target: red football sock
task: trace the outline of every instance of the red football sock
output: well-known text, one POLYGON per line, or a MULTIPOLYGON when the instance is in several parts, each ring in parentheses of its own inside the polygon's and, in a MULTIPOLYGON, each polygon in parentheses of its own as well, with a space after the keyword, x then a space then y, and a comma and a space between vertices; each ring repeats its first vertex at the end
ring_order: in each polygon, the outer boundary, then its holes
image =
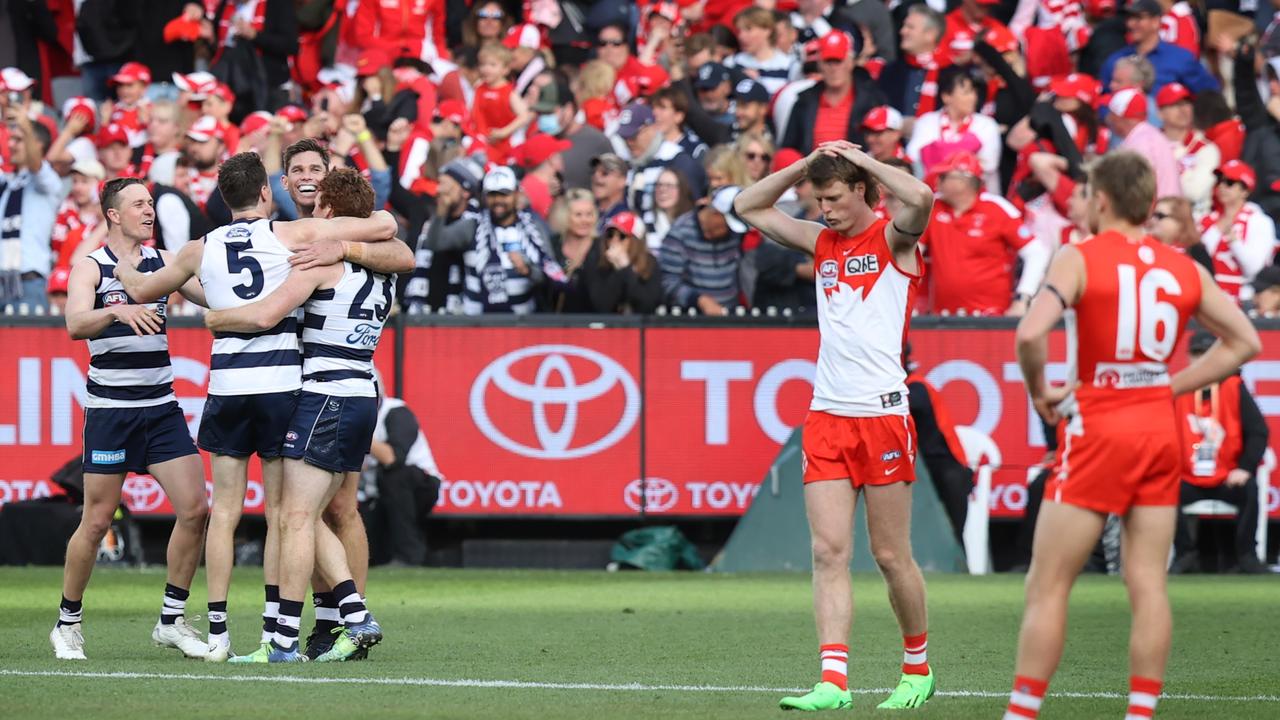
POLYGON ((1162 690, 1162 680, 1131 676, 1128 708, 1126 714, 1126 720, 1147 720, 1154 717, 1157 700, 1162 690))
POLYGON ((821 681, 833 683, 842 690, 848 690, 847 670, 848 664, 848 646, 844 644, 825 644, 820 646, 821 670, 821 681))
POLYGON ((930 671, 927 659, 927 632, 914 636, 904 636, 904 656, 902 668, 903 674, 928 675, 930 671))
POLYGON ((1049 682, 1023 676, 1016 676, 1004 720, 1020 720, 1024 718, 1034 719, 1038 717, 1039 711, 1049 682))

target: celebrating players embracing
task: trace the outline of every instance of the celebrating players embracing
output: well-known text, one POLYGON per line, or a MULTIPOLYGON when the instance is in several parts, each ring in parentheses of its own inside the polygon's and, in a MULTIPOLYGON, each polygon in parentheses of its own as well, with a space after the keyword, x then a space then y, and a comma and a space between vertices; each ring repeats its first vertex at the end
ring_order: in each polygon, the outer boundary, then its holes
MULTIPOLYGON (((353 258, 351 262, 294 272, 285 284, 256 303, 207 314, 205 323, 216 332, 252 332, 274 325, 305 303, 303 342, 303 391, 284 442, 285 482, 282 510, 280 615, 269 661, 290 662, 307 659, 299 650, 298 633, 303 601, 315 567, 330 584, 341 607, 344 627, 330 649, 316 658, 320 662, 345 660, 382 640, 381 628, 366 609, 351 576, 344 547, 320 515, 341 486, 347 474, 359 471, 369 450, 376 423, 378 401, 373 372, 373 354, 394 301, 395 276, 371 271, 353 258)), ((373 211, 373 188, 353 170, 341 169, 330 172, 319 184, 316 215, 322 217, 340 213, 366 216, 373 211)), ((414 257, 405 245, 406 261, 400 271, 412 270, 414 257)))
MULTIPOLYGON (((153 236, 155 211, 152 197, 142 180, 127 178, 107 182, 100 201, 108 227, 107 244, 76 264, 69 277, 66 323, 71 339, 89 342, 90 363, 85 392, 84 453, 83 462, 85 495, 82 520, 67 546, 60 616, 50 638, 58 659, 85 659, 81 629, 82 599, 102 540, 120 503, 122 485, 128 472, 149 473, 160 483, 172 505, 176 519, 167 550, 167 582, 160 619, 152 632, 155 644, 180 649, 187 657, 205 657, 205 646, 198 632, 185 622, 184 611, 191 581, 199 561, 207 514, 203 470, 184 417, 172 389, 173 375, 166 332, 166 297, 143 304, 130 298, 112 274, 118 264, 136 263, 143 274, 157 273, 174 260, 169 254, 142 245, 153 236)), ((193 281, 174 287, 196 303, 205 302, 199 284, 193 281)))
POLYGON ((1017 353, 1026 386, 1038 413, 1049 423, 1065 420, 1060 431, 1061 462, 1046 491, 1036 528, 1016 665, 1016 676, 1005 720, 1036 718, 1063 649, 1068 598, 1073 583, 1096 544, 1109 513, 1122 517, 1123 574, 1133 614, 1130 642, 1130 693, 1128 718, 1151 718, 1160 694, 1171 642, 1172 620, 1166 586, 1166 570, 1175 529, 1182 453, 1172 398, 1226 378, 1261 349, 1257 332, 1236 305, 1190 257, 1146 235, 1143 228, 1155 200, 1156 175, 1146 158, 1131 152, 1115 152, 1097 161, 1089 172, 1088 209, 1093 238, 1061 249, 1049 270, 1046 283, 1017 328, 1017 353), (1049 332, 1069 312, 1069 347, 1077 348, 1076 383, 1050 388, 1045 377, 1049 332), (1219 338, 1209 351, 1171 378, 1166 364, 1191 316, 1219 338))
POLYGON ((929 188, 908 173, 875 160, 847 141, 823 143, 805 159, 750 186, 736 198, 735 209, 743 219, 780 243, 814 255, 820 340, 813 399, 803 429, 804 493, 813 546, 814 603, 823 678, 808 695, 782 699, 783 709, 816 710, 847 708, 852 704, 847 677, 849 631, 852 621, 852 590, 849 572, 855 508, 859 491, 864 495, 872 554, 886 579, 891 603, 905 639, 901 682, 879 708, 918 708, 934 694, 935 680, 927 661, 927 621, 924 580, 911 554, 909 526, 916 446, 901 359, 910 312, 923 264, 917 243, 929 218, 934 196, 929 188), (829 227, 788 217, 772 206, 789 187, 809 179, 829 227), (904 204, 892 222, 877 219, 874 211, 881 183, 904 204))

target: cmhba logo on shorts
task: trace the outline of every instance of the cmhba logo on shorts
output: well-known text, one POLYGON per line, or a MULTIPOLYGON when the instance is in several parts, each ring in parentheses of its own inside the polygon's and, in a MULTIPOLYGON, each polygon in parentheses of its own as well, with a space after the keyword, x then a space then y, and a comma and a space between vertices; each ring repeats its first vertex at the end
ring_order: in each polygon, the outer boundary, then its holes
POLYGON ((127 296, 125 291, 115 290, 104 293, 102 302, 105 307, 109 307, 127 304, 127 296))
POLYGON ((881 458, 882 462, 888 462, 902 458, 902 452, 898 450, 892 450, 882 454, 881 458))
POLYGON ((846 275, 878 274, 880 270, 877 256, 873 254, 866 254, 846 258, 844 267, 846 275))
POLYGON ((116 450, 95 450, 91 451, 91 462, 95 464, 116 464, 124 462, 126 458, 126 452, 123 448, 116 450))

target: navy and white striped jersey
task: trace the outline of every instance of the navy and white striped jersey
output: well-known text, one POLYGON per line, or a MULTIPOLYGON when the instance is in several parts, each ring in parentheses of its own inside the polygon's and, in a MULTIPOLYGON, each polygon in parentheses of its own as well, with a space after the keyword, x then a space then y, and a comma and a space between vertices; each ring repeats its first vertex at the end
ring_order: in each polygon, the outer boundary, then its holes
MULTIPOLYGON (((214 230, 206 236, 200 272, 200 278, 210 309, 218 310, 239 307, 259 300, 278 289, 290 273, 289 256, 293 253, 273 234, 271 221, 242 219, 214 230)), ((212 395, 246 395, 293 391, 301 387, 301 358, 298 347, 297 319, 291 315, 272 328, 261 332, 243 333, 226 332, 215 334, 210 365, 208 393, 212 395)))
POLYGON ((373 375, 373 358, 383 327, 394 301, 395 275, 379 274, 351 262, 344 262, 344 275, 333 288, 316 290, 304 305, 302 387, 304 391, 342 397, 376 397, 373 375))
MULTIPOLYGON (((84 408, 134 408, 160 405, 176 400, 172 389, 173 377, 166 332, 167 316, 167 297, 146 305, 156 312, 160 319, 161 329, 158 334, 138 336, 129 325, 116 321, 88 341, 90 360, 84 408)), ((94 309, 100 309, 119 305, 136 304, 113 274, 119 259, 105 246, 88 255, 99 265, 100 277, 96 287, 94 309)), ((156 249, 143 246, 139 271, 146 274, 153 273, 165 265, 156 249)))
POLYGON ((775 49, 774 53, 769 59, 762 61, 748 53, 740 52, 726 59, 726 65, 744 70, 754 70, 758 73, 757 80, 773 97, 787 83, 801 78, 801 66, 793 55, 775 49))

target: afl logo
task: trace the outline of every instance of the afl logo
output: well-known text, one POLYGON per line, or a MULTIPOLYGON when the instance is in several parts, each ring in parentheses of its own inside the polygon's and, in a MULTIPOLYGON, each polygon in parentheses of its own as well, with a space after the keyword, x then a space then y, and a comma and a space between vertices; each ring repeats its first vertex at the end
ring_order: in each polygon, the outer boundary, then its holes
POLYGON ((102 302, 105 307, 109 307, 127 304, 128 300, 125 291, 115 290, 104 293, 102 302))
POLYGON ((819 269, 820 287, 824 289, 830 289, 835 287, 838 281, 839 265, 835 260, 824 260, 820 265, 819 269))
POLYGON ((648 478, 644 480, 637 479, 631 482, 624 489, 624 503, 635 512, 657 513, 666 512, 675 506, 679 498, 679 492, 675 484, 669 480, 662 478, 648 478))

